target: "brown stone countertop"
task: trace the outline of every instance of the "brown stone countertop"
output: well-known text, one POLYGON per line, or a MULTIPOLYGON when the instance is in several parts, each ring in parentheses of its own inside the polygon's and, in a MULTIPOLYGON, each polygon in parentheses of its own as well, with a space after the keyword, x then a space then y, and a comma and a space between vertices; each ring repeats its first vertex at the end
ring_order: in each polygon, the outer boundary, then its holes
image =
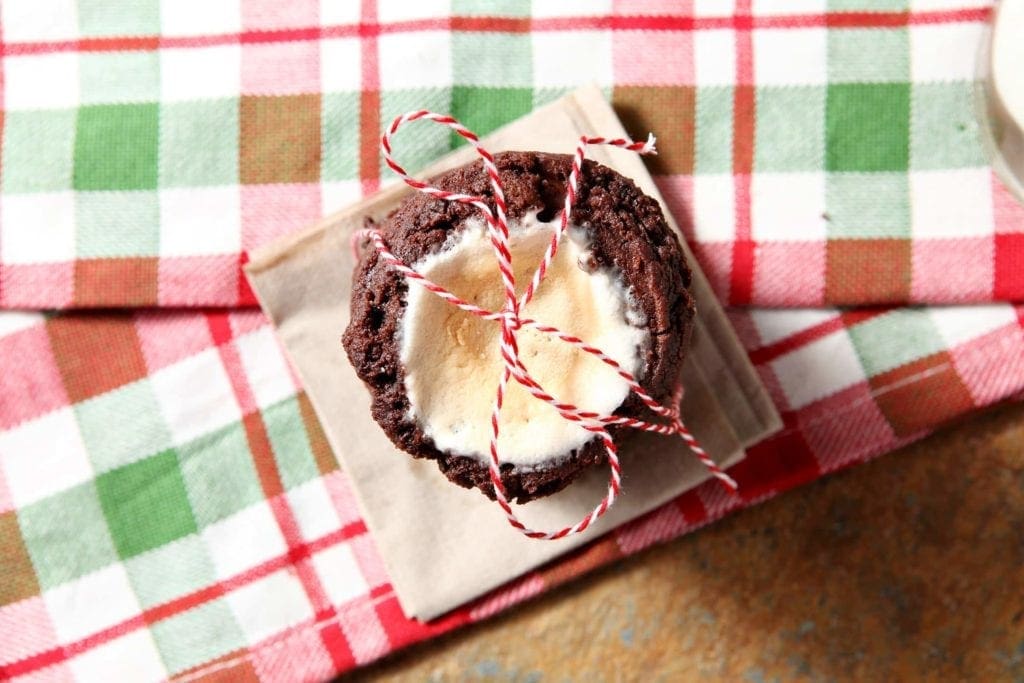
POLYGON ((1024 681, 1024 404, 1005 406, 945 430, 918 444, 788 493, 690 535, 595 572, 498 617, 400 653, 354 675, 356 679, 374 681, 492 680, 533 682, 575 680, 717 680, 738 681, 945 680, 1024 681))

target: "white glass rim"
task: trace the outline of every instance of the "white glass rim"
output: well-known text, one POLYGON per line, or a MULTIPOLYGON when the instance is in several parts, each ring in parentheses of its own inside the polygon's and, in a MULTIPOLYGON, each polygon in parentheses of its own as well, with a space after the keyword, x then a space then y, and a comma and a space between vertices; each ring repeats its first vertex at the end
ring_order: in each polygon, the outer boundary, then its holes
POLYGON ((982 37, 977 54, 976 75, 974 90, 974 104, 982 145, 994 171, 1019 202, 1024 203, 1024 156, 1018 164, 1011 163, 1004 151, 1008 148, 1024 151, 1024 133, 1010 117, 995 91, 992 79, 992 47, 995 23, 999 17, 1000 0, 993 7, 982 37))

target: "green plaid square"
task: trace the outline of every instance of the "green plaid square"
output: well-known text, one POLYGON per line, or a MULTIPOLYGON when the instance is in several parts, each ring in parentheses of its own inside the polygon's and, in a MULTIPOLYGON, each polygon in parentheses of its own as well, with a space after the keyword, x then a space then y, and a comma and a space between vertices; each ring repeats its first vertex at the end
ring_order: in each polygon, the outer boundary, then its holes
POLYGON ((911 237, 911 225, 908 177, 902 173, 846 173, 842 174, 828 174, 826 182, 826 212, 828 216, 828 238, 868 238, 911 237))
POLYGON ((178 448, 178 454, 183 478, 196 522, 201 529, 263 499, 261 486, 253 464, 244 429, 241 424, 234 424, 226 428, 207 434, 178 448))
POLYGON ((108 103, 117 103, 135 101, 157 101, 160 95, 160 71, 159 56, 156 51, 139 51, 135 52, 85 53, 80 55, 80 68, 81 100, 83 104, 108 103))
POLYGON ((159 203, 156 191, 136 191, 132 192, 78 192, 75 196, 77 228, 76 235, 76 254, 80 258, 159 256, 159 203))
POLYGON ((196 527, 175 452, 169 449, 159 454, 100 475, 95 479, 100 501, 116 546, 122 558, 129 558, 196 531, 196 527))
POLYGON ((696 92, 695 173, 722 173, 731 171, 733 162, 733 123, 734 91, 733 87, 699 87, 696 92))
POLYGON ((754 169, 761 171, 793 172, 798 171, 821 170, 824 156, 824 131, 825 91, 822 87, 758 87, 756 107, 757 115, 754 169))
MULTIPOLYGON (((532 107, 532 90, 528 88, 482 88, 455 86, 452 90, 451 110, 453 115, 471 130, 478 134, 483 135, 529 112, 532 107)), ((468 143, 453 132, 451 137, 452 147, 468 143)))
POLYGON ((78 110, 77 131, 75 149, 74 188, 80 190, 117 190, 156 189, 157 180, 158 106, 154 104, 85 105, 78 110))
POLYGON ((482 15, 487 16, 530 16, 530 5, 519 0, 452 0, 452 14, 458 16, 482 15))
POLYGON ((129 2, 111 2, 107 0, 78 0, 77 6, 79 29, 83 37, 126 36, 152 35, 160 33, 160 13, 159 0, 133 0, 129 2))
POLYGON ((173 674, 217 658, 222 655, 245 646, 245 639, 229 607, 223 599, 218 599, 151 625, 151 631, 159 651, 169 671, 173 674))
POLYGON ((828 31, 828 76, 830 82, 906 82, 910 79, 909 48, 909 34, 905 28, 893 29, 832 29, 828 31))
POLYGON ((160 140, 159 177, 161 187, 228 185, 239 182, 239 107, 238 98, 219 99, 162 104, 160 110, 160 140))
POLYGON ((867 375, 874 376, 913 361, 943 350, 944 346, 941 336, 927 313, 921 310, 905 309, 897 315, 891 314, 883 315, 851 327, 848 331, 867 375))
POLYGON ((19 509, 18 518, 22 536, 30 556, 42 589, 46 590, 116 562, 118 558, 101 507, 95 483, 88 482, 19 509))
MULTIPOLYGON (((449 130, 444 126, 419 123, 403 128, 393 139, 394 147, 400 151, 397 156, 397 161, 410 173, 416 172, 451 149, 449 130)), ((388 126, 394 118, 406 112, 417 109, 426 109, 437 112, 446 112, 451 110, 451 90, 446 88, 385 91, 381 93, 381 123, 388 126)), ((385 180, 395 178, 394 174, 385 164, 381 155, 380 168, 381 178, 385 180)))
POLYGON ((171 445, 171 436, 161 416, 161 411, 148 380, 142 380, 102 394, 89 400, 76 404, 74 408, 84 443, 94 468, 98 472, 103 472, 123 466, 168 449, 171 445), (109 428, 115 423, 119 427, 114 430, 109 428))
POLYGON ((911 168, 918 170, 977 167, 988 165, 980 139, 978 125, 974 109, 974 83, 965 81, 942 83, 921 83, 912 85, 911 98, 912 121, 910 133, 911 147, 911 168))
POLYGON ((291 398, 265 409, 262 414, 284 489, 288 490, 320 475, 319 471, 304 428, 298 402, 295 398, 291 398))
POLYGON ((532 84, 532 36, 528 34, 516 34, 489 32, 454 32, 451 45, 453 72, 453 81, 456 85, 487 86, 499 85, 510 88, 530 88, 532 84))
POLYGON ((203 539, 196 534, 192 534, 131 558, 124 563, 130 582, 143 608, 148 608, 199 590, 216 582, 215 571, 203 539))
POLYGON ((827 169, 831 171, 906 171, 908 167, 909 110, 910 88, 908 83, 874 84, 847 83, 828 85, 826 115, 827 169))
POLYGON ((322 97, 322 161, 321 176, 324 181, 353 180, 358 178, 359 168, 360 111, 359 93, 325 93, 322 97))
POLYGON ((2 171, 3 191, 9 193, 58 191, 70 189, 72 182, 74 141, 75 137, 76 111, 67 110, 6 111, 3 120, 3 133, 2 171))

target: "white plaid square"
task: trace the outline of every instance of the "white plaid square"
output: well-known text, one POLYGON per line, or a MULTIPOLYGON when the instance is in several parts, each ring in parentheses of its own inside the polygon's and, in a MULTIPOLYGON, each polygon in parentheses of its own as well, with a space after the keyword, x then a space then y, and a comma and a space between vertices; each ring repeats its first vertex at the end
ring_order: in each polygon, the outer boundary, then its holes
POLYGON ((693 176, 693 224, 695 239, 699 242, 725 242, 735 240, 735 192, 733 174, 701 174, 693 176))
MULTIPOLYGON (((445 18, 451 14, 451 0, 417 0, 413 3, 406 0, 377 0, 377 18, 382 23, 390 23, 422 19, 428 19, 445 18)), ((345 0, 336 0, 339 4, 343 4, 345 0)))
POLYGON ((322 478, 316 478, 292 489, 287 492, 287 498, 303 539, 308 542, 317 540, 341 528, 341 522, 322 478))
POLYGON ((782 3, 778 0, 753 0, 752 13, 757 16, 769 16, 811 14, 823 14, 827 9, 827 0, 786 0, 782 3))
POLYGON ((964 0, 909 0, 909 10, 916 12, 924 12, 946 10, 956 10, 963 9, 965 4, 964 0))
POLYGON ((6 264, 24 264, 58 260, 73 260, 76 254, 75 231, 75 195, 71 192, 57 192, 53 193, 5 194, 0 205, 0 251, 6 264))
POLYGON ((161 88, 162 100, 168 102, 230 97, 237 97, 240 90, 241 58, 241 48, 237 44, 192 48, 170 48, 160 50, 161 88))
POLYGON ((250 644, 255 644, 272 635, 281 632, 290 627, 313 618, 314 614, 308 599, 297 575, 285 570, 280 570, 229 593, 225 598, 250 644))
POLYGON ((168 673, 161 659, 149 630, 142 629, 87 650, 70 661, 70 668, 76 679, 82 681, 161 681, 167 679, 168 673))
POLYGON ((287 546, 267 502, 260 502, 205 528, 201 534, 214 565, 217 577, 224 580, 284 554, 287 550, 287 546))
POLYGON ((924 171, 912 171, 910 176, 912 237, 917 238, 962 238, 993 235, 994 231, 993 203, 988 199, 991 195, 991 174, 989 168, 967 168, 952 170, 924 171))
POLYGON ((296 389, 282 349, 270 327, 264 327, 254 332, 240 337, 235 342, 251 389, 258 407, 262 409, 272 405, 296 393, 296 389))
POLYGON ((11 500, 19 508, 89 480, 95 476, 72 408, 66 407, 5 432, 0 432, 0 462, 11 500))
POLYGON ((79 55, 74 52, 58 52, 49 54, 5 57, 3 63, 5 84, 4 105, 8 110, 68 108, 77 106, 80 100, 79 55))
POLYGON ((535 18, 575 16, 600 16, 612 14, 612 0, 561 0, 554 2, 547 0, 533 0, 530 15, 535 18))
POLYGON ((721 29, 713 29, 694 32, 694 54, 696 82, 698 86, 733 85, 736 79, 736 40, 734 31, 721 29))
POLYGON ((754 58, 754 71, 758 85, 821 85, 827 82, 827 30, 822 28, 801 28, 797 29, 758 29, 753 32, 754 58))
POLYGON ((344 544, 340 544, 314 554, 312 558, 313 565, 323 585, 329 599, 333 605, 337 606, 368 594, 369 588, 356 560, 350 548, 344 544))
POLYGON ((230 382, 216 349, 209 349, 158 371, 150 377, 151 385, 175 444, 182 444, 241 419, 241 412, 230 382))
POLYGON ((866 376, 856 351, 845 330, 840 330, 808 344, 773 361, 771 365, 782 387, 791 409, 796 410, 847 387, 866 381, 866 376))
POLYGON ((951 349, 964 343, 978 338, 990 332, 1008 326, 1017 324, 1017 316, 1012 306, 1007 304, 990 305, 935 307, 928 310, 929 316, 942 337, 946 347, 951 349))
POLYGON ((160 190, 160 252, 162 256, 184 256, 237 253, 241 245, 241 198, 239 186, 210 187, 168 188, 160 190), (197 220, 197 216, 202 216, 204 220, 197 220), (217 226, 212 231, 209 226, 217 226))
POLYGON ((735 4, 734 0, 694 0, 693 5, 693 14, 697 17, 716 17, 731 16, 735 11, 735 4))
POLYGON ((14 333, 43 323, 46 319, 44 315, 36 312, 20 311, 0 311, 0 338, 14 333))
POLYGON ((976 63, 976 53, 986 26, 978 21, 969 23, 949 23, 918 25, 910 27, 910 51, 912 80, 917 83, 930 81, 947 82, 954 80, 972 81, 975 77, 976 63))
POLYGON ((344 25, 351 25, 359 23, 361 16, 361 10, 360 3, 341 0, 331 0, 319 3, 321 25, 326 27, 344 25))
POLYGON ((138 614, 141 609, 132 589, 123 565, 114 564, 44 592, 43 597, 60 643, 71 643, 121 622, 138 614))
POLYGON ((450 42, 450 33, 441 31, 423 31, 425 32, 381 35, 378 41, 380 78, 382 88, 386 90, 411 89, 418 89, 449 86, 452 81, 452 72, 450 42))
POLYGON ((611 86, 613 81, 611 34, 607 31, 571 31, 533 32, 533 67, 535 88, 558 88, 593 83, 599 86, 611 86))
POLYGON ((756 241, 823 241, 827 234, 825 184, 825 175, 818 173, 757 173, 751 179, 751 232, 756 241), (793 197, 798 197, 800 201, 794 201, 793 197))
POLYGON ((757 310, 751 316, 760 338, 761 346, 768 346, 800 332, 833 319, 837 316, 836 311, 820 309, 775 309, 773 310, 757 310))
POLYGON ((0 6, 0 19, 4 28, 4 41, 8 43, 58 41, 73 39, 78 36, 77 5, 76 0, 5 0, 0 6))
POLYGON ((322 214, 327 215, 359 200, 362 196, 362 184, 358 181, 321 182, 321 192, 322 214))
POLYGON ((174 36, 229 34, 238 33, 241 29, 241 21, 240 0, 217 0, 213 3, 206 0, 164 0, 160 2, 161 14, 161 31, 164 36, 174 36))
POLYGON ((324 93, 341 92, 359 92, 361 87, 361 47, 358 39, 352 38, 339 38, 337 39, 326 39, 320 42, 321 56, 321 71, 322 88, 324 93))
POLYGON ((79 68, 82 85, 81 90, 81 103, 86 106, 95 104, 152 102, 159 98, 159 58, 155 52, 138 51, 127 53, 115 53, 93 52, 81 54, 79 58, 79 68))

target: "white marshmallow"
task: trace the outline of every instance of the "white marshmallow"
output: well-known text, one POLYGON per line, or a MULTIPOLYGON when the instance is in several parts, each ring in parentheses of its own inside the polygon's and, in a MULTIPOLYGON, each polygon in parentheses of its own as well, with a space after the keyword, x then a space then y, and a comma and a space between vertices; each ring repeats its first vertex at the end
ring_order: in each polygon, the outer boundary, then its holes
MULTIPOLYGON (((488 461, 491 431, 490 416, 502 367, 499 323, 483 320, 455 308, 420 286, 410 282, 406 310, 400 325, 400 357, 406 372, 405 384, 411 415, 439 449, 488 461)), ((598 347, 636 375, 649 338, 642 319, 619 275, 607 267, 586 272, 587 246, 585 232, 571 224, 545 279, 522 315, 553 326, 598 347)), ((551 394, 582 409, 610 414, 620 406, 630 392, 627 383, 602 362, 552 337, 525 328, 518 333, 520 356, 533 377, 551 394)), ((584 445, 595 435, 562 418, 554 408, 533 397, 512 378, 502 411, 499 453, 502 460, 523 468, 543 465, 584 445)), ((484 221, 475 219, 445 248, 414 263, 419 272, 466 300, 496 312, 503 307, 503 287, 484 221)), ((549 242, 556 223, 543 223, 533 214, 509 223, 517 290, 524 291, 549 242)))

